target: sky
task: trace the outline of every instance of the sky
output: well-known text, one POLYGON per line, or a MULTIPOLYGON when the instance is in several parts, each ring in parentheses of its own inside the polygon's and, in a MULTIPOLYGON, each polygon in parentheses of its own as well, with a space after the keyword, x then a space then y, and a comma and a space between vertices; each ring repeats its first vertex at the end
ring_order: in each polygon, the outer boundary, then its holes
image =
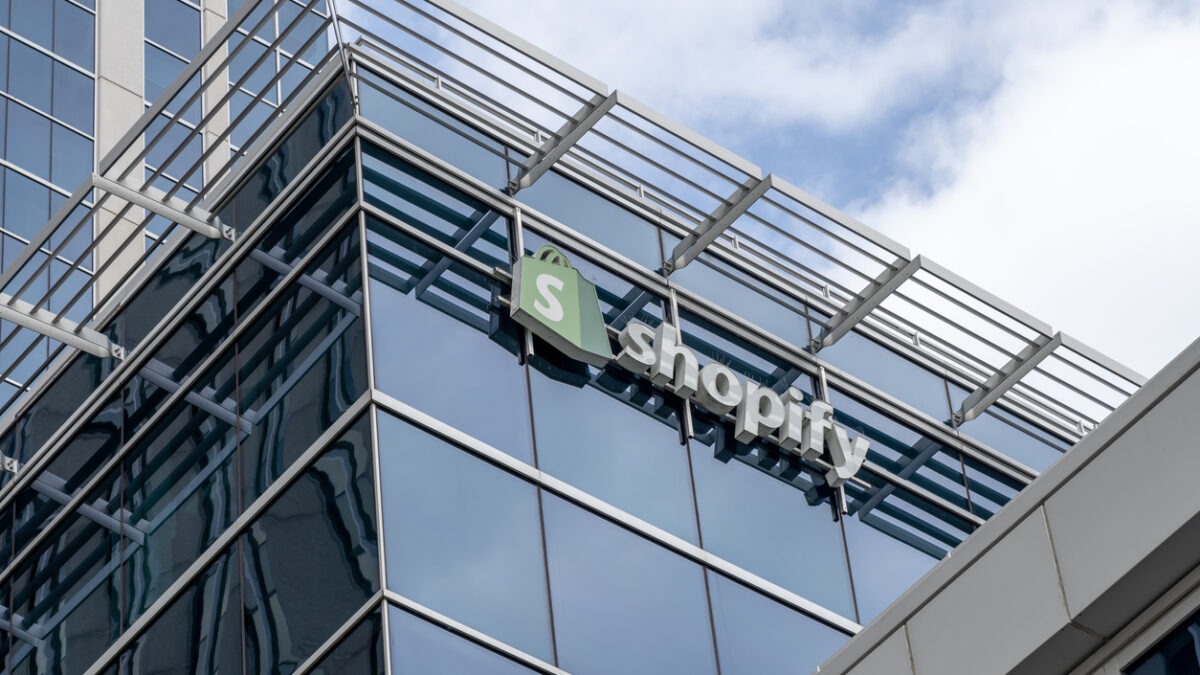
POLYGON ((631 95, 884 233, 1052 325, 1149 376, 1200 335, 1195 254, 1200 247, 1200 2, 1033 0, 910 2, 888 0, 460 0, 465 6, 615 88, 631 95))

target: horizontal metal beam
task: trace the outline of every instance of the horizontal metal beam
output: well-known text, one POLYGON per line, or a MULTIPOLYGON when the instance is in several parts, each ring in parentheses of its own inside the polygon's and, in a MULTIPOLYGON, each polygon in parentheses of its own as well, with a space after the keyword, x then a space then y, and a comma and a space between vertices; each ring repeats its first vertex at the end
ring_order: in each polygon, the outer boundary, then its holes
POLYGON ((31 304, 4 294, 0 294, 0 318, 97 357, 109 357, 124 358, 124 349, 114 343, 106 336, 92 329, 78 325, 68 319, 59 317, 55 312, 44 309, 37 309, 31 304))
POLYGON ((820 335, 812 340, 811 350, 815 352, 832 345, 851 330, 903 283, 923 267, 923 258, 919 255, 909 261, 898 260, 883 272, 857 296, 843 307, 841 311, 834 315, 820 335))
POLYGON ((616 90, 604 97, 597 96, 562 127, 554 137, 547 140, 545 144, 524 163, 520 175, 509 183, 509 192, 513 194, 532 185, 543 175, 617 104, 619 95, 616 90))
POLYGON ((772 187, 774 183, 773 174, 761 179, 750 178, 730 198, 691 233, 678 243, 667 262, 670 271, 681 269, 694 260, 708 245, 712 243, 772 187))
POLYGON ((974 419, 1005 393, 1046 358, 1063 343, 1062 333, 1057 333, 1052 337, 1043 336, 1025 348, 970 395, 954 415, 955 422, 960 424, 974 419))
POLYGON ((93 186, 145 210, 164 217, 188 229, 213 239, 231 235, 211 223, 215 220, 211 214, 199 208, 188 209, 186 202, 174 197, 168 197, 161 191, 151 187, 140 190, 125 183, 112 180, 93 173, 92 180, 93 186))

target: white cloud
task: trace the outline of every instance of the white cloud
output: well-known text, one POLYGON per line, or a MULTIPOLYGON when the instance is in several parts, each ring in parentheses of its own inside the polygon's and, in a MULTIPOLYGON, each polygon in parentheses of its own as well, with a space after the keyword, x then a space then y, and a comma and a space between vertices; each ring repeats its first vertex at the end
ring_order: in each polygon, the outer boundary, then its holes
POLYGON ((861 213, 863 219, 1026 310, 1141 371, 1151 374, 1200 334, 1200 312, 1196 311, 1193 252, 1200 250, 1200 211, 1195 203, 1200 174, 1200 95, 1195 84, 1200 61, 1200 23, 1185 16, 1156 16, 1137 5, 1117 5, 1066 44, 1016 53, 1008 62, 1003 85, 985 106, 931 123, 913 136, 912 155, 941 168, 943 181, 929 196, 901 183, 861 213))

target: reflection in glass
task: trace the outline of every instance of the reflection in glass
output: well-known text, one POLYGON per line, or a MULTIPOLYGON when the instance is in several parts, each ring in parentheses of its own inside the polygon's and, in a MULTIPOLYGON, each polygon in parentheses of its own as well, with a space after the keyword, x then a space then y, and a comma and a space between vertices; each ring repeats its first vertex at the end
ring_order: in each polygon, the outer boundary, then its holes
POLYGON ((391 590, 542 659, 552 661, 550 621, 535 487, 385 413, 378 418, 388 586, 391 590))
POLYGON ((859 622, 864 625, 873 619, 937 563, 937 558, 898 538, 899 530, 885 514, 873 512, 852 517, 846 517, 843 521, 859 614, 859 622))
POLYGON ((343 638, 320 662, 310 673, 314 675, 383 675, 385 671, 385 663, 382 640, 382 613, 375 609, 343 638))
POLYGON ((789 675, 811 672, 847 640, 849 636, 745 587, 727 578, 709 571, 708 575, 717 643, 722 675, 789 675))
POLYGON ((695 675, 717 672, 702 568, 652 543, 557 498, 546 495, 543 504, 559 666, 579 675, 617 673, 626 675, 676 673, 695 675))
POLYGON ((532 456, 524 369, 518 363, 518 331, 496 299, 502 289, 484 275, 448 259, 397 230, 376 221, 369 221, 370 293, 376 381, 378 388, 406 403, 532 465, 532 456))
POLYGON ((395 606, 389 606, 389 627, 392 668, 396 675, 521 675, 532 671, 477 644, 448 632, 395 606))
POLYGON ((718 257, 706 252, 690 264, 673 272, 669 277, 684 288, 777 336, 797 345, 807 345, 809 336, 804 304, 757 280, 718 257))
POLYGON ((678 431, 678 401, 668 399, 645 381, 613 366, 601 371, 587 367, 587 385, 560 382, 534 369, 530 375, 539 468, 638 517, 691 542, 698 543, 687 456, 678 431))
POLYGON ((962 434, 975 439, 1039 472, 1043 472, 1061 456, 1069 444, 1035 428, 999 406, 993 406, 976 418, 961 425, 959 429, 962 434))
POLYGON ((945 422, 951 418, 945 379, 875 342, 852 331, 844 336, 834 344, 821 350, 819 354, 820 358, 929 415, 936 420, 945 422))

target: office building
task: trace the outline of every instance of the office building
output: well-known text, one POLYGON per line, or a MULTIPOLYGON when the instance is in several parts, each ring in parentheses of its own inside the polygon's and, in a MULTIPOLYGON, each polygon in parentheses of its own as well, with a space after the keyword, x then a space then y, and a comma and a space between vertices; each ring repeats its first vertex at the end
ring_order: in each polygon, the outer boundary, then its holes
MULTIPOLYGON (((94 172, 42 177, 23 151, 4 166, 50 194, 37 226, 4 222, 18 249, 0 270, 4 395, 0 403, 0 594, 3 662, 11 673, 304 672, 805 673, 831 656, 944 558, 1139 390, 1142 377, 785 182, 446 0, 146 2, 136 21, 105 0, 96 8, 60 0, 96 26, 95 64, 77 63, 27 34, 10 2, 8 45, 28 49, 95 82, 94 172), (534 275, 530 305, 516 280, 543 263, 553 280, 534 275), (195 23, 199 36, 159 29, 195 23)), ((26 100, 9 66, 8 139, 25 132, 10 113, 67 115, 26 100)))

